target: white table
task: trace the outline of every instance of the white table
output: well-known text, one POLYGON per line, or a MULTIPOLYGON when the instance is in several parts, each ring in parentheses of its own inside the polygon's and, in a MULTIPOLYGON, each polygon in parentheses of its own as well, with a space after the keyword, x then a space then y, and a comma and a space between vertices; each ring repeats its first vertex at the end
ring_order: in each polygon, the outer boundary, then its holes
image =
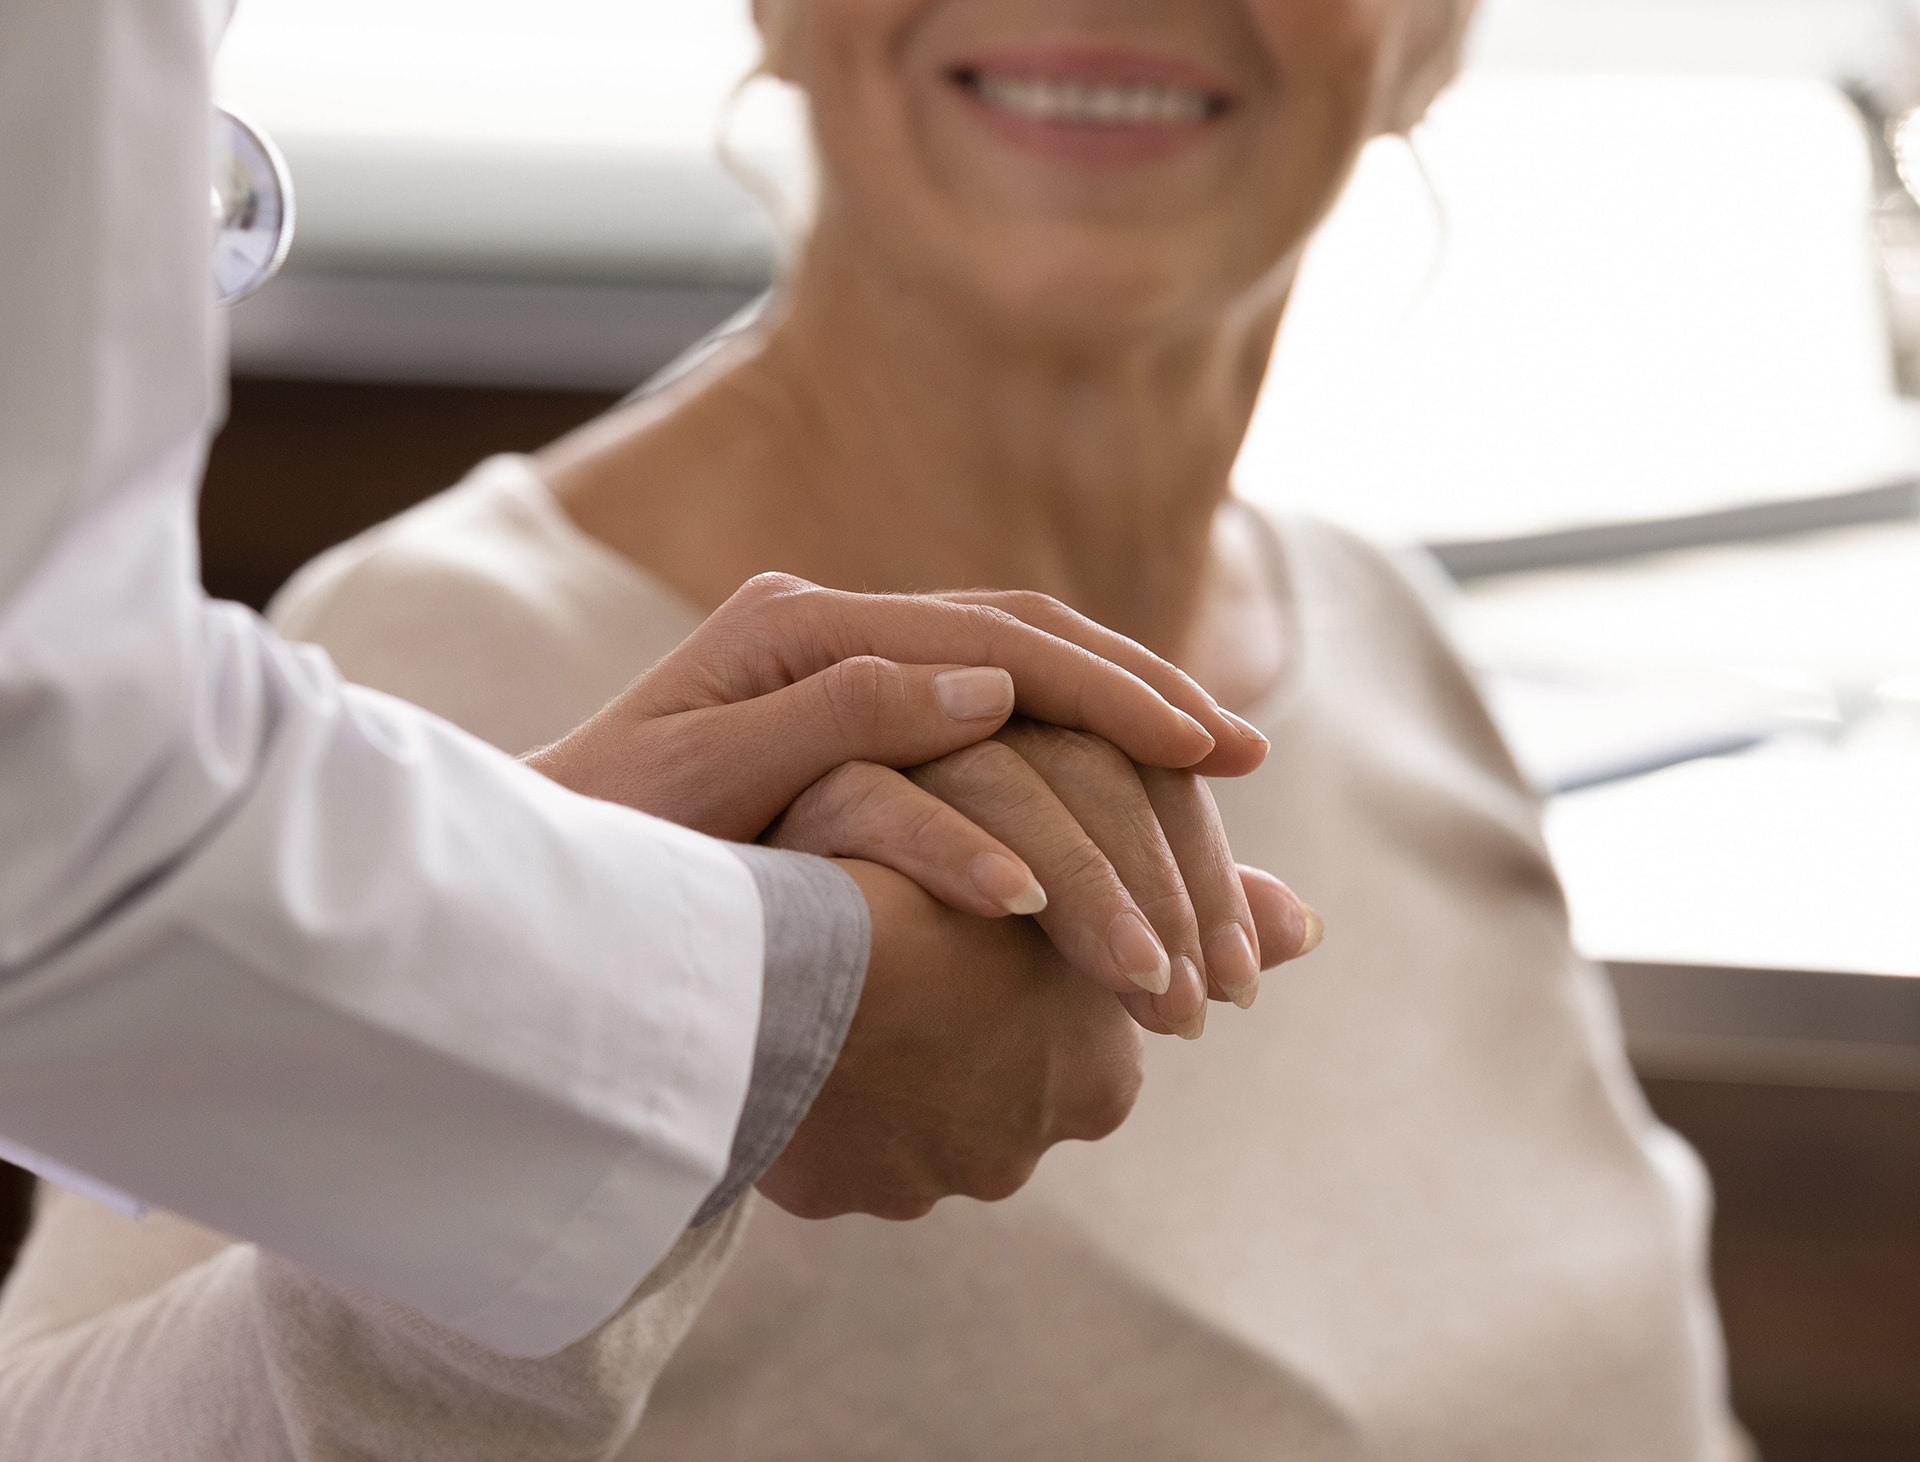
POLYGON ((1754 704, 1772 701, 1798 730, 1743 755, 1694 762, 1550 800, 1546 827, 1571 904, 1577 942, 1612 965, 1636 1062, 1646 1073, 1920 1089, 1920 523, 1863 528, 1475 583, 1455 603, 1453 627, 1477 660, 1512 667, 1547 667, 1574 679, 1702 688, 1718 680, 1741 683, 1754 704))

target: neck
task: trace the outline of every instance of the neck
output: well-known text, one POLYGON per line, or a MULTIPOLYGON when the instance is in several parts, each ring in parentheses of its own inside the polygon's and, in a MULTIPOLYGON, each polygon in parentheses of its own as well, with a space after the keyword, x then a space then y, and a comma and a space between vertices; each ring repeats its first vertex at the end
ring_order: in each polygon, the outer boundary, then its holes
POLYGON ((640 423, 616 419, 548 455, 549 476, 583 525, 665 575, 697 600, 716 603, 750 573, 777 568, 829 585, 880 592, 980 587, 1040 589, 1167 655, 1181 651, 1210 591, 1218 514, 1264 371, 1283 295, 1226 318, 1068 349, 987 331, 925 291, 901 288, 818 233, 761 348, 691 395, 642 407, 640 423), (635 495, 635 481, 675 483, 671 497, 635 495))
POLYGON ((990 586, 1040 589, 1149 644, 1173 644, 1191 621, 1202 590, 1214 523, 1266 364, 1278 306, 1250 318, 1067 350, 979 329, 927 291, 898 288, 879 271, 858 266, 826 236, 816 238, 765 348, 733 380, 788 468, 780 491, 803 496, 815 528, 807 536, 828 576, 872 589, 990 586))

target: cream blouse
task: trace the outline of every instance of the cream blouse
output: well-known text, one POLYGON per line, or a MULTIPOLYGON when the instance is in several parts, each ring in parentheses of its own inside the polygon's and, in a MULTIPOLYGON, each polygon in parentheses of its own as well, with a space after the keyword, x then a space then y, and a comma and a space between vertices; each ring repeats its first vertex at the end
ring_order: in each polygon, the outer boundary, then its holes
MULTIPOLYGON (((1536 811, 1469 679, 1414 591, 1380 554, 1330 526, 1273 522, 1275 591, 1289 600, 1298 656, 1286 686, 1247 714, 1274 743, 1262 771, 1215 788, 1237 856, 1286 877, 1326 915, 1326 944, 1300 966, 1270 973, 1251 1012, 1216 1006, 1203 1041, 1149 1040, 1146 1087, 1131 1120, 1108 1141, 1056 1148, 1024 1191, 999 1205, 950 1200, 921 1222, 801 1221, 760 1202, 725 1274, 669 1287, 678 1315, 650 1320, 663 1344, 612 1377, 578 1346, 596 1387, 641 1396, 675 1334, 691 1324, 621 1457, 741 1462, 926 1458, 1029 1462, 1380 1458, 1403 1462, 1721 1462, 1744 1454, 1727 1409, 1719 1330, 1705 1275, 1708 1191, 1693 1153, 1652 1119, 1626 1066, 1605 980, 1574 954, 1536 811)), ((275 605, 284 632, 325 645, 351 679, 405 696, 516 752, 557 737, 596 709, 697 625, 698 611, 567 519, 523 458, 493 458, 456 488, 316 561, 275 605)), ((163 1240, 95 1217, 83 1246, 37 1235, 20 1283, 41 1296, 83 1289, 94 1326, 138 1322, 137 1296, 179 1281, 138 1252, 163 1240), (81 1265, 137 1275, 116 1295, 82 1281, 81 1265)), ((419 1433, 392 1454, 438 1458, 431 1419, 402 1418, 419 1433)), ((563 1411, 573 1390, 547 1377, 523 1389, 563 1411)), ((492 1379, 472 1402, 497 1409, 516 1383, 492 1379)))

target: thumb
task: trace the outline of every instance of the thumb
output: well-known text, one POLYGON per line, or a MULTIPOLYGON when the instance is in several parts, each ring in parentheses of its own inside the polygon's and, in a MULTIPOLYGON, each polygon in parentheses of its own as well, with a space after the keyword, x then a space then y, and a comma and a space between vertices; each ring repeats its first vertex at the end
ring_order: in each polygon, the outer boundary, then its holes
POLYGON ((790 686, 751 699, 669 715, 641 723, 625 753, 636 761, 625 781, 635 794, 615 799, 716 836, 743 841, 755 839, 798 796, 827 773, 851 761, 897 768, 917 765, 988 738, 1003 725, 1015 706, 1013 677, 995 667, 903 664, 875 657, 857 657, 837 663, 790 686))

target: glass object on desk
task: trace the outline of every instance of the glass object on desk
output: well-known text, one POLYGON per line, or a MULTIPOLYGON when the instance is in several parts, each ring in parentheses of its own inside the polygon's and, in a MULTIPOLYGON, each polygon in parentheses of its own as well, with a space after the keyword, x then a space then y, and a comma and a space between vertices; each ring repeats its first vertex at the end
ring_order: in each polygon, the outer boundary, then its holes
POLYGON ((1881 7, 1882 33, 1870 60, 1849 77, 1843 88, 1860 117, 1873 162, 1874 186, 1872 220, 1898 383, 1905 397, 1920 397, 1920 7, 1908 0, 1888 0, 1881 7))
POLYGON ((213 266, 216 301, 229 306, 256 292, 278 271, 290 248, 294 226, 294 196, 290 176, 280 152, 263 132, 232 112, 217 107, 215 117, 213 186, 211 204, 216 231, 213 266))

